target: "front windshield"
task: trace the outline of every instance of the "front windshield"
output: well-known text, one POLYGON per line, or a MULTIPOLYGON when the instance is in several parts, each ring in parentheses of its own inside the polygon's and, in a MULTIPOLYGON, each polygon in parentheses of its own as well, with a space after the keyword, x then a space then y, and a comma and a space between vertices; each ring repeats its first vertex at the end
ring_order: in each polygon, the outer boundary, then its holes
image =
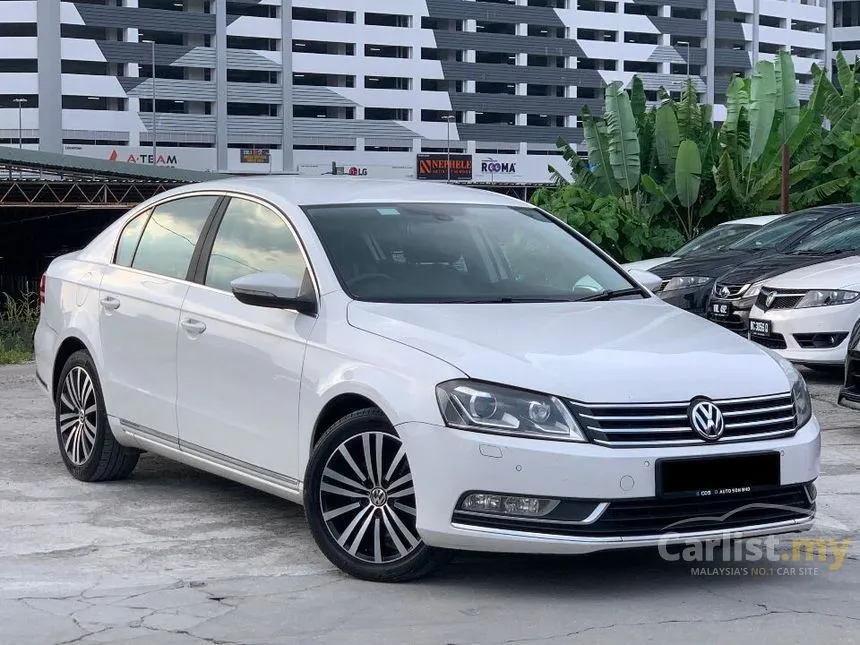
POLYGON ((790 252, 795 253, 811 253, 832 254, 844 252, 855 252, 860 250, 860 213, 853 213, 833 220, 817 229, 798 244, 793 247, 790 252))
MULTIPOLYGON (((604 293, 636 289, 629 279, 560 226, 536 209, 493 205, 416 203, 307 206, 305 210, 325 249, 344 290, 354 299, 384 302, 461 302, 572 301, 604 293)), ((637 289, 634 297, 645 297, 637 289)))
POLYGON ((675 257, 685 257, 694 253, 704 253, 718 250, 733 242, 742 238, 760 227, 752 224, 724 224, 715 227, 694 238, 671 255, 675 257))
POLYGON ((784 216, 762 227, 757 231, 728 246, 727 249, 753 251, 763 249, 772 249, 779 244, 788 239, 821 218, 821 212, 806 212, 802 211, 794 214, 784 216))

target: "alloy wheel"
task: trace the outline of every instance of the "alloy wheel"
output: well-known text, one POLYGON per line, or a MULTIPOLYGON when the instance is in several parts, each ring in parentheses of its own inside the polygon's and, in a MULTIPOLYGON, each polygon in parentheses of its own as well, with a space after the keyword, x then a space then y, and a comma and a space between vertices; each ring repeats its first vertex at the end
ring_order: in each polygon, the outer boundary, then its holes
POLYGON ((92 453, 96 441, 97 417, 98 408, 95 389, 91 377, 81 366, 75 366, 68 373, 62 385, 59 408, 59 426, 61 442, 66 455, 73 465, 79 466, 87 462, 92 453))
POLYGON ((375 564, 389 564, 405 558, 422 544, 415 527, 416 506, 411 473, 403 444, 397 436, 385 432, 373 431, 355 435, 346 440, 329 456, 322 474, 320 489, 320 507, 326 528, 339 546, 348 554, 365 562, 375 564))

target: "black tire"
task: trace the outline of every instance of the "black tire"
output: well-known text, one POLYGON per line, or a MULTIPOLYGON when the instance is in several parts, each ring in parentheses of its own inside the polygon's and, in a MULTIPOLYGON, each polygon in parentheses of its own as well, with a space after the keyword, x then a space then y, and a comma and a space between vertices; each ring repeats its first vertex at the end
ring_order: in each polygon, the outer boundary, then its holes
POLYGON ((406 582, 424 577, 445 565, 451 557, 452 552, 424 545, 414 526, 414 497, 407 457, 397 434, 383 413, 375 408, 365 408, 352 413, 340 419, 329 428, 314 447, 306 472, 304 500, 306 517, 315 542, 326 557, 341 570, 356 578, 379 582, 406 582), (359 474, 343 456, 342 448, 351 454, 357 444, 360 450, 353 462, 364 475, 358 487, 359 474), (356 509, 331 517, 332 501, 346 508, 355 505, 356 509), (354 485, 345 482, 339 467, 345 468, 354 485), (371 460, 376 462, 368 470, 364 455, 372 455, 371 460), (346 495, 331 492, 333 484, 346 495), (332 470, 339 479, 331 479, 332 470))
POLYGON ((110 429, 101 387, 96 368, 88 352, 80 350, 70 356, 62 369, 55 393, 55 421, 58 444, 63 461, 72 476, 80 481, 93 482, 123 479, 130 475, 138 462, 140 451, 127 448, 117 442, 110 429), (91 388, 86 385, 88 378, 91 388), (78 415, 76 423, 74 414, 78 415))

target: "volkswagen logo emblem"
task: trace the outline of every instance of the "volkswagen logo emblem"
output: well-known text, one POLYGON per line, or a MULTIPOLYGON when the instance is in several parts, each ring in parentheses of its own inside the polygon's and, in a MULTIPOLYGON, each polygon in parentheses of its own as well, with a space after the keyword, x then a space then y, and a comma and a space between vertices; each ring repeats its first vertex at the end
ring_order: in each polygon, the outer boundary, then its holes
POLYGON ((777 296, 777 291, 770 291, 766 293, 765 301, 765 305, 768 309, 772 306, 777 296))
POLYGON ((725 423, 721 410, 711 401, 706 399, 702 400, 692 401, 689 411, 689 421, 692 429, 703 439, 711 442, 719 440, 723 435, 725 428, 725 423))
POLYGON ((722 297, 726 298, 730 295, 731 291, 728 286, 721 286, 719 290, 719 295, 722 297))

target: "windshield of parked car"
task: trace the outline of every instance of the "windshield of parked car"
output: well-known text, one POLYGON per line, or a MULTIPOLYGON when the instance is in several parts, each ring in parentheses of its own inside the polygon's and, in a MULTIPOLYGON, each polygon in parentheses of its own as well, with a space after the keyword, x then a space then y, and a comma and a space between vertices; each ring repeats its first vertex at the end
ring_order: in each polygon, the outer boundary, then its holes
POLYGON ((381 203, 376 204, 311 206, 304 208, 325 249, 344 290, 354 299, 383 302, 497 302, 568 301, 614 295, 636 297, 647 297, 629 279, 566 229, 536 209, 493 205, 437 203, 381 203))
POLYGON ((798 233, 806 227, 821 219, 821 213, 815 212, 802 212, 786 215, 762 227, 758 230, 728 246, 727 249, 753 251, 763 249, 771 249, 798 233))
POLYGON ((699 235, 671 254, 675 257, 685 257, 697 253, 703 253, 718 250, 733 242, 742 238, 760 227, 753 224, 724 224, 715 227, 699 235))
POLYGON ((791 253, 810 253, 833 254, 843 252, 853 252, 860 251, 860 212, 849 214, 837 218, 817 229, 790 250, 791 253))

